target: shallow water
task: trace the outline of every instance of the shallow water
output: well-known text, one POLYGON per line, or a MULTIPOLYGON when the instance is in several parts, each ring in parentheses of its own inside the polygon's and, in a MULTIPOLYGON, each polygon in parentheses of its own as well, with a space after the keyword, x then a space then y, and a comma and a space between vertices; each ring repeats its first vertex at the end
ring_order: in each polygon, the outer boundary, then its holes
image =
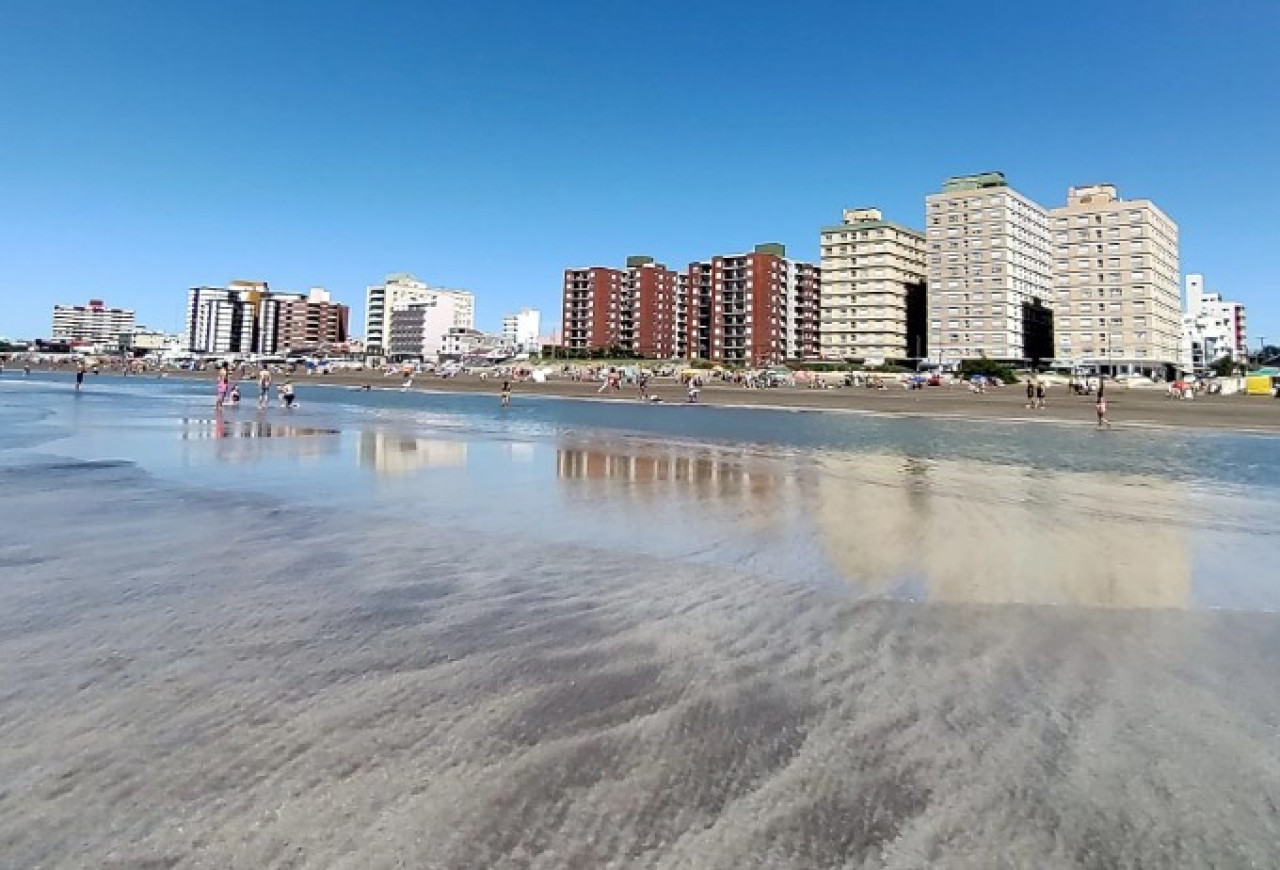
POLYGON ((1273 528, 1280 482, 1271 439, 1213 433, 1137 432, 525 399, 502 411, 495 397, 299 388, 300 408, 215 412, 202 384, 93 378, 80 396, 57 378, 0 381, 0 854, 16 867, 868 867, 1273 866, 1280 858, 1280 703, 1275 694, 1280 541, 1273 528))

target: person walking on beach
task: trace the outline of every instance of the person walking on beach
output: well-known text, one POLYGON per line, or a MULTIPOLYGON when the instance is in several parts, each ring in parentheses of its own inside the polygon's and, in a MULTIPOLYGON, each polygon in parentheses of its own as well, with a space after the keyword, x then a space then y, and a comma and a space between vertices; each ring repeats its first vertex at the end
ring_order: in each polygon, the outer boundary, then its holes
POLYGON ((649 398, 648 385, 648 372, 642 372, 639 376, 637 381, 639 396, 642 401, 647 401, 649 398))
POLYGON ((510 380, 504 380, 501 387, 500 396, 500 405, 503 407, 509 406, 512 390, 510 380))
POLYGON ((83 361, 78 361, 76 367, 76 383, 75 388, 78 392, 82 387, 86 372, 86 368, 83 361))
POLYGON ((1095 403, 1097 418, 1097 429, 1111 429, 1111 424, 1107 415, 1107 404, 1103 388, 1100 384, 1095 403))
POLYGON ((260 365, 257 375, 257 380, 259 391, 257 406, 260 409, 266 409, 269 403, 269 398, 272 376, 269 368, 265 362, 260 365))
POLYGON ((1035 407, 1038 409, 1044 409, 1046 406, 1046 387, 1043 381, 1037 381, 1035 388, 1035 407))
POLYGON ((1029 378, 1026 382, 1025 389, 1027 402, 1026 403, 1026 408, 1029 409, 1033 408, 1035 397, 1035 387, 1029 378))

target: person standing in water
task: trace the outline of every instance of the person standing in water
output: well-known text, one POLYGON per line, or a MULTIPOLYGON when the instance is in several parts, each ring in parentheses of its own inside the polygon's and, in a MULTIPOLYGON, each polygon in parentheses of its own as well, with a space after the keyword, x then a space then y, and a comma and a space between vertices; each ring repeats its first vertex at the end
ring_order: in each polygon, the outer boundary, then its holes
POLYGON ((225 363, 219 366, 217 377, 215 408, 220 410, 225 403, 229 389, 229 372, 225 363))
POLYGON ((269 368, 265 362, 260 365, 260 367, 257 377, 259 392, 258 401, 257 405, 259 409, 266 409, 269 403, 269 398, 272 376, 269 368))
POLYGON ((500 402, 501 406, 505 407, 509 405, 512 391, 510 380, 505 378, 501 386, 500 397, 500 402))
POLYGON ((83 385, 86 369, 84 362, 82 360, 77 362, 76 371, 76 383, 75 388, 78 392, 83 385))

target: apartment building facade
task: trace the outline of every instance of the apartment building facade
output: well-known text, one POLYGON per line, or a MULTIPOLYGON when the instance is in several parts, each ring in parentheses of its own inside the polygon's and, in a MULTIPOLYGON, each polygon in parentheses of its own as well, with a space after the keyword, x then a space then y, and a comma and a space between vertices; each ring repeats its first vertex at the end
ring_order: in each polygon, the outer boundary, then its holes
POLYGON ((824 359, 900 360, 927 357, 925 233, 884 219, 881 210, 874 208, 845 209, 842 224, 821 228, 820 353, 824 359))
POLYGON ((1186 278, 1186 295, 1182 326, 1181 366, 1185 371, 1204 373, 1220 359, 1229 358, 1239 363, 1248 362, 1247 318, 1244 304, 1224 299, 1220 293, 1206 292, 1204 275, 1190 273, 1186 278))
POLYGON ((347 343, 348 338, 349 306, 333 302, 329 292, 323 288, 312 288, 306 297, 294 294, 282 294, 279 298, 263 300, 270 310, 270 323, 264 323, 264 347, 269 343, 274 346, 265 353, 323 350, 347 343))
POLYGON ((949 177, 940 191, 926 197, 928 341, 930 359, 949 365, 980 357, 1021 364, 1053 357, 1052 264, 1048 219, 1045 209, 1009 186, 1002 172, 949 177))
POLYGON ((564 347, 574 351, 613 347, 648 358, 697 358, 734 365, 755 366, 774 364, 798 357, 814 358, 818 355, 820 270, 816 265, 788 259, 782 244, 759 244, 751 252, 713 257, 706 261, 692 263, 680 274, 648 257, 630 257, 625 270, 599 267, 566 270, 563 307, 564 347))
POLYGON ((620 344, 621 328, 619 313, 622 298, 624 273, 618 269, 599 266, 566 269, 562 299, 562 343, 566 349, 578 352, 614 346, 620 344))
POLYGON ((454 329, 470 330, 470 327, 457 327, 459 299, 455 294, 431 293, 420 299, 396 302, 387 314, 386 341, 383 355, 392 362, 417 361, 438 362, 446 347, 446 336, 454 329))
POLYGON ((87 305, 53 305, 51 339, 56 342, 79 343, 116 347, 121 345, 123 336, 132 336, 137 325, 134 310, 107 307, 102 300, 90 300, 87 305))
POLYGON ((1056 356, 1060 361, 1110 374, 1140 374, 1168 376, 1182 364, 1183 330, 1179 281, 1179 238, 1177 225, 1150 200, 1122 200, 1112 184, 1096 184, 1069 188, 1066 204, 1049 211, 1053 245, 1054 321, 1056 356))
POLYGON ((509 344, 521 351, 529 352, 538 351, 538 341, 541 334, 541 315, 538 309, 522 308, 517 312, 505 315, 502 322, 502 334, 509 344))
POLYGON ((389 273, 382 284, 370 285, 366 290, 365 323, 365 352, 368 357, 380 358, 388 355, 391 337, 390 313, 394 307, 404 304, 427 301, 439 295, 449 295, 452 299, 452 309, 455 319, 453 325, 460 328, 473 329, 475 325, 475 308, 474 295, 467 290, 432 287, 410 272, 389 273))

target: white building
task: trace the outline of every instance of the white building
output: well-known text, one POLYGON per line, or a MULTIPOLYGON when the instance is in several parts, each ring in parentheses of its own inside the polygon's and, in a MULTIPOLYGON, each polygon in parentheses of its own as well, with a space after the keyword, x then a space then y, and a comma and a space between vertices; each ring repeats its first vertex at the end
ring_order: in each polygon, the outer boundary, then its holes
POLYGON ((983 356, 998 360, 1016 362, 1053 356, 1051 303, 1052 265, 1048 218, 1044 208, 1011 188, 1001 172, 947 178, 942 191, 926 197, 927 277, 930 357, 946 364, 983 356))
POLYGON ((1069 188, 1067 204, 1050 210, 1054 257, 1054 327, 1057 359, 1107 372, 1164 376, 1179 364, 1182 352, 1179 282, 1178 226, 1150 200, 1121 200, 1114 185, 1098 184, 1069 188))
POLYGON ((270 294, 266 282, 256 281, 231 281, 226 288, 202 286, 189 289, 182 349, 195 353, 240 353, 247 354, 255 352, 260 302, 270 294))
POLYGON ((451 330, 463 328, 457 326, 459 298, 455 293, 431 293, 416 301, 400 301, 391 307, 386 318, 386 333, 385 354, 391 361, 417 360, 436 362, 445 349, 446 336, 451 330))
POLYGON ((134 310, 109 308, 100 300, 91 300, 85 306, 55 305, 53 309, 51 338, 55 341, 84 343, 115 348, 121 345, 123 336, 132 336, 136 326, 134 310))
POLYGON ((518 312, 504 316, 502 324, 502 334, 508 343, 522 352, 536 352, 539 348, 539 337, 541 329, 541 319, 539 309, 521 308, 518 312))
POLYGON ((883 219, 879 208, 845 209, 842 224, 821 229, 820 342, 822 358, 902 359, 922 356, 924 335, 909 329, 909 320, 918 319, 917 328, 923 326, 925 294, 925 240, 922 232, 883 219), (918 318, 909 317, 914 311, 919 306, 918 318))
POLYGON ((1204 277, 1200 274, 1188 274, 1186 278, 1185 308, 1182 320, 1182 345, 1181 358, 1183 369, 1194 372, 1205 371, 1221 358, 1228 357, 1242 363, 1248 359, 1247 328, 1244 304, 1224 300, 1220 293, 1207 293, 1204 289, 1204 277))
POLYGON ((474 296, 469 291, 444 288, 434 288, 410 273, 390 273, 383 284, 369 286, 366 291, 365 334, 365 350, 368 355, 377 357, 390 356, 391 336, 391 312, 397 306, 410 303, 425 302, 442 295, 451 297, 455 327, 473 329, 475 319, 474 296))
POLYGON ((503 334, 486 333, 477 330, 454 327, 446 333, 440 355, 442 359, 460 360, 466 358, 486 357, 494 361, 507 359, 515 353, 516 349, 503 334))
POLYGON ((133 332, 131 346, 133 350, 149 353, 173 354, 182 350, 182 337, 175 334, 169 334, 138 325, 133 332))

